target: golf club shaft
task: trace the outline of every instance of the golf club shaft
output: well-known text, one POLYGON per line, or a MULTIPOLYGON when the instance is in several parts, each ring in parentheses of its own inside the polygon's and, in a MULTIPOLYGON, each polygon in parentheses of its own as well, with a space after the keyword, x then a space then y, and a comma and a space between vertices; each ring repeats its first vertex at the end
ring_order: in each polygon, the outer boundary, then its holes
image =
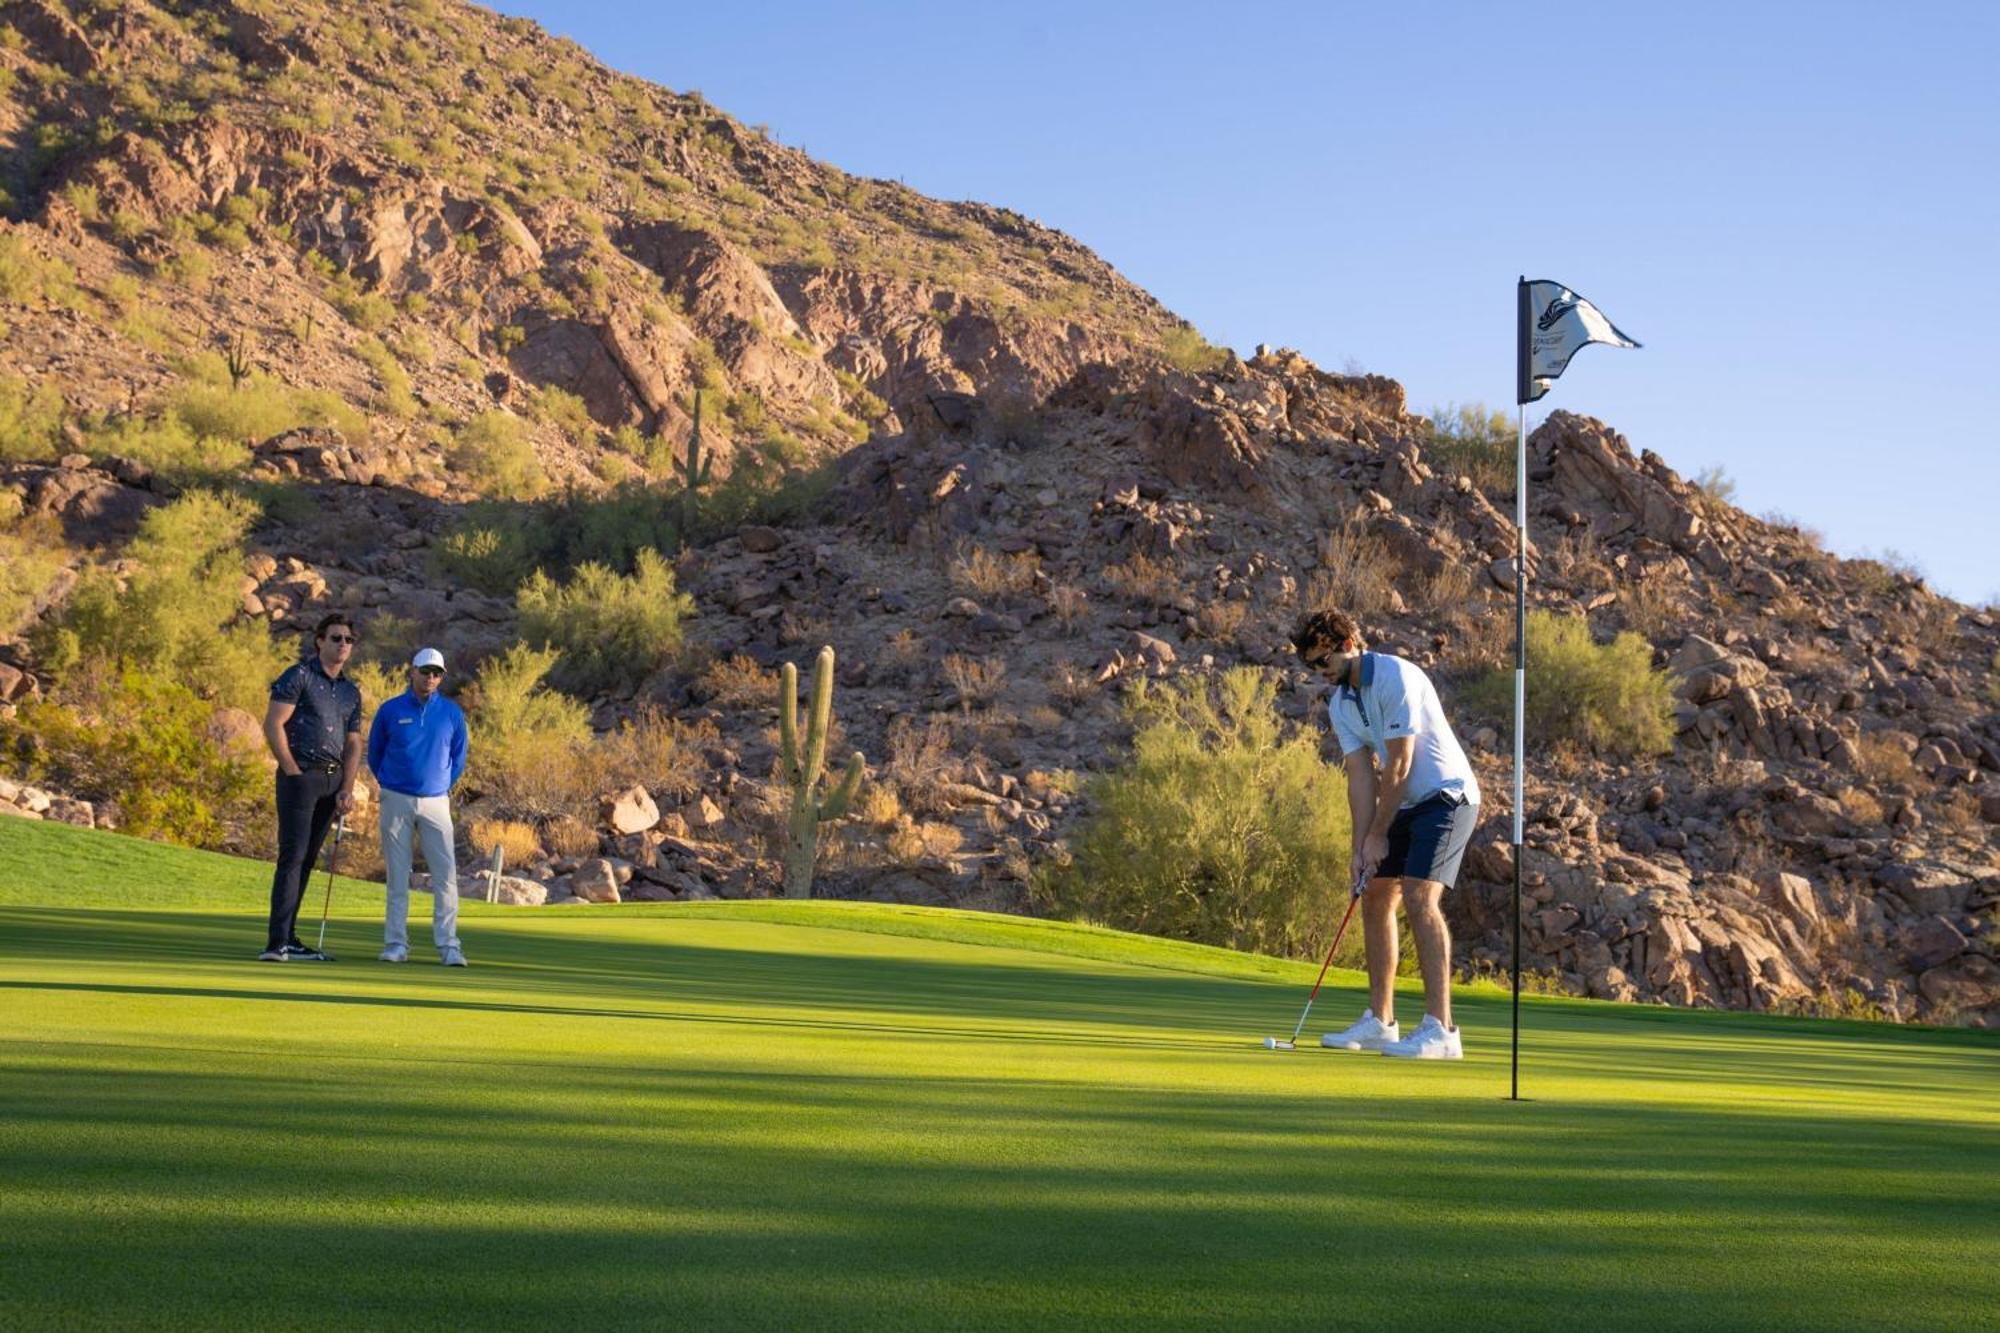
POLYGON ((323 901, 323 909, 315 951, 323 952, 324 939, 337 865, 338 854, 344 830, 345 817, 344 813, 339 816, 334 833, 333 845, 329 854, 327 885, 323 901))
POLYGON ((1348 924, 1359 901, 1359 895, 1353 895, 1337 931, 1296 1026, 1292 1040, 1295 1044, 1308 1016, 1327 971, 1343 937, 1348 924))

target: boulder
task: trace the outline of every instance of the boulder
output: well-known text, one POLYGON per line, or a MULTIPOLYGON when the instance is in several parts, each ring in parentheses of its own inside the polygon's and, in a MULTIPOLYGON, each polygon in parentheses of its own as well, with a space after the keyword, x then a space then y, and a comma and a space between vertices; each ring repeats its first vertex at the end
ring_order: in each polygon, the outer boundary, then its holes
POLYGON ((643 786, 634 786, 609 798, 604 804, 603 819, 617 833, 623 835, 640 833, 652 828, 659 822, 660 813, 653 799, 643 786))
POLYGON ((601 858, 590 858, 580 864, 570 877, 570 891, 576 898, 593 903, 618 903, 621 899, 616 871, 611 861, 601 858))
MULTIPOLYGON (((549 886, 536 880, 502 874, 493 901, 512 906, 539 906, 549 902, 549 886)), ((486 885, 486 873, 482 872, 472 878, 472 890, 483 895, 486 885)))

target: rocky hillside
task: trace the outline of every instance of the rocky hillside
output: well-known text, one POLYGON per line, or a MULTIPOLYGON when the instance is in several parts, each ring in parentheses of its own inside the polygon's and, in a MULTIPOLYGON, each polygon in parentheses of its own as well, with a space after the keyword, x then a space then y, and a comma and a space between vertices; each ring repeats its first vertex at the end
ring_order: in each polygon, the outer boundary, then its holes
MULTIPOLYGON (((1307 719, 1319 694, 1287 661, 1285 630, 1304 605, 1336 597, 1455 695, 1509 654, 1513 477, 1490 450, 1410 413, 1393 380, 1325 374, 1292 352, 1220 353, 1074 241, 1001 208, 940 202, 825 167, 687 95, 617 75, 529 25, 457 3, 66 4, 0 3, 0 131, 9 217, 0 227, 0 484, 18 498, 15 566, 46 574, 1 607, 0 708, 36 695, 47 672, 22 637, 62 606, 82 569, 116 564, 143 513, 193 486, 238 485, 265 506, 243 569, 240 620, 283 629, 337 605, 476 667, 520 637, 513 591, 465 576, 468 528, 550 524, 559 510, 674 488, 698 386, 717 467, 791 499, 696 532, 674 571, 694 603, 688 650, 644 679, 588 699, 601 733, 665 714, 680 747, 670 774, 605 789, 528 852, 507 892, 525 900, 770 893, 775 664, 836 647, 843 742, 868 754, 876 797, 836 834, 821 892, 1028 911, 1028 881, 1085 812, 1075 776, 1116 762, 1129 738, 1118 683, 1254 663, 1292 673, 1288 706, 1307 719)), ((1618 762, 1576 745, 1541 753, 1529 789, 1529 963, 1552 985, 1606 997, 1998 1022, 1999 623, 1880 563, 1833 558, 1804 529, 1739 513, 1597 422, 1558 411, 1532 436, 1530 589, 1538 605, 1643 636, 1680 683, 1671 754, 1618 762)), ((1456 922, 1468 971, 1502 964, 1508 864, 1504 721, 1468 715, 1464 727, 1490 799, 1456 922)), ((79 820, 117 814, 8 782, 0 805, 79 820)), ((474 791, 464 823, 509 813, 474 791)))

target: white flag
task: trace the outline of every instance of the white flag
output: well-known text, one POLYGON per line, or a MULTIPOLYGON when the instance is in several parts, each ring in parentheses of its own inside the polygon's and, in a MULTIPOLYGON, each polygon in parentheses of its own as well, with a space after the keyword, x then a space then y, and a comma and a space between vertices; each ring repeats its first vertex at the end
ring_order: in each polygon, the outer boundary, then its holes
POLYGON ((1594 343, 1634 349, 1642 345, 1624 334, 1591 303, 1558 282, 1521 279, 1518 289, 1519 335, 1517 345, 1517 402, 1526 403, 1542 398, 1579 349, 1594 343))

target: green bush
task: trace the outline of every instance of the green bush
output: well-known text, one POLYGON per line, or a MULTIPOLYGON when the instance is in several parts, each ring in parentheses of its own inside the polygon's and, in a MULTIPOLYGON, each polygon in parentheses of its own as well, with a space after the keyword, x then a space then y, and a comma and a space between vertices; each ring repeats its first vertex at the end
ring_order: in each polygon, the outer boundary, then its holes
MULTIPOLYGON (((1274 682, 1255 668, 1236 667, 1216 679, 1192 678, 1155 688, 1141 683, 1128 698, 1128 711, 1137 728, 1129 764, 1091 783, 1092 814, 1072 842, 1073 860, 1038 877, 1034 890, 1040 904, 1068 916, 1172 938, 1287 956, 1310 956, 1325 946, 1345 900, 1350 834, 1344 777, 1320 759, 1318 739, 1308 731, 1288 727, 1277 713, 1274 682)), ((1359 957, 1358 931, 1348 956, 1359 957)))
POLYGON ((60 525, 52 516, 22 516, 18 491, 0 491, 0 639, 10 638, 32 610, 36 602, 67 561, 67 552, 60 525))
POLYGON ((184 368, 188 378, 167 400, 167 411, 197 438, 252 443, 300 426, 332 426, 353 440, 367 435, 366 418, 330 391, 299 389, 262 373, 254 373, 234 386, 223 357, 207 351, 189 359, 184 368))
POLYGON ((1202 334, 1191 325, 1182 324, 1171 329, 1161 337, 1161 351, 1170 364, 1183 371, 1202 372, 1219 368, 1225 360, 1226 350, 1210 344, 1202 334))
POLYGON ((101 567, 87 572, 61 613, 37 627, 34 638, 39 661, 60 676, 87 661, 104 661, 182 682, 202 698, 222 700, 261 714, 268 683, 283 666, 284 655, 260 622, 237 622, 242 566, 241 541, 258 516, 254 507, 240 498, 196 490, 147 513, 125 555, 134 565, 123 577, 101 567))
POLYGON ((1476 403, 1433 408, 1428 449, 1431 464, 1442 473, 1468 475, 1476 487, 1489 496, 1512 496, 1516 470, 1517 424, 1507 412, 1476 403))
POLYGON ((271 795, 266 771, 251 753, 224 751, 213 738, 217 703, 172 679, 134 669, 115 671, 101 666, 79 674, 61 700, 27 703, 8 727, 10 747, 30 754, 30 769, 56 787, 95 801, 114 800, 124 833, 205 848, 261 852, 269 838, 271 795))
MULTIPOLYGON (((1652 646, 1635 632, 1622 632, 1609 644, 1594 643, 1585 618, 1534 610, 1526 620, 1527 668, 1524 721, 1529 736, 1540 743, 1575 743, 1605 755, 1623 757, 1664 753, 1672 749, 1674 679, 1652 665, 1652 646)), ((1511 716, 1514 684, 1512 666, 1492 671, 1469 686, 1463 700, 1471 710, 1498 719, 1511 716)))
POLYGON ((45 380, 37 387, 32 387, 24 379, 0 374, 0 462, 52 460, 61 453, 60 427, 64 411, 64 398, 52 382, 45 380))
POLYGON ((528 436, 527 422, 503 410, 493 409, 476 415, 460 429, 452 448, 452 466, 466 473, 482 491, 501 499, 530 500, 546 492, 549 483, 528 436))
POLYGON ((445 535, 437 550, 437 563, 442 573, 490 594, 510 595, 537 566, 534 524, 518 521, 484 522, 477 512, 445 535))
POLYGON ((592 736, 586 705, 546 686, 546 679, 561 657, 558 651, 520 644, 486 663, 465 696, 470 730, 468 783, 508 814, 544 818, 587 812, 596 784, 585 755, 592 736))
POLYGON ((632 574, 621 576, 605 565, 589 561, 578 567, 569 583, 559 584, 538 570, 522 586, 516 598, 522 633, 530 643, 558 648, 564 656, 555 678, 566 687, 585 693, 637 684, 666 662, 680 648, 682 618, 692 612, 693 600, 675 589, 673 572, 656 550, 639 551, 632 574))

